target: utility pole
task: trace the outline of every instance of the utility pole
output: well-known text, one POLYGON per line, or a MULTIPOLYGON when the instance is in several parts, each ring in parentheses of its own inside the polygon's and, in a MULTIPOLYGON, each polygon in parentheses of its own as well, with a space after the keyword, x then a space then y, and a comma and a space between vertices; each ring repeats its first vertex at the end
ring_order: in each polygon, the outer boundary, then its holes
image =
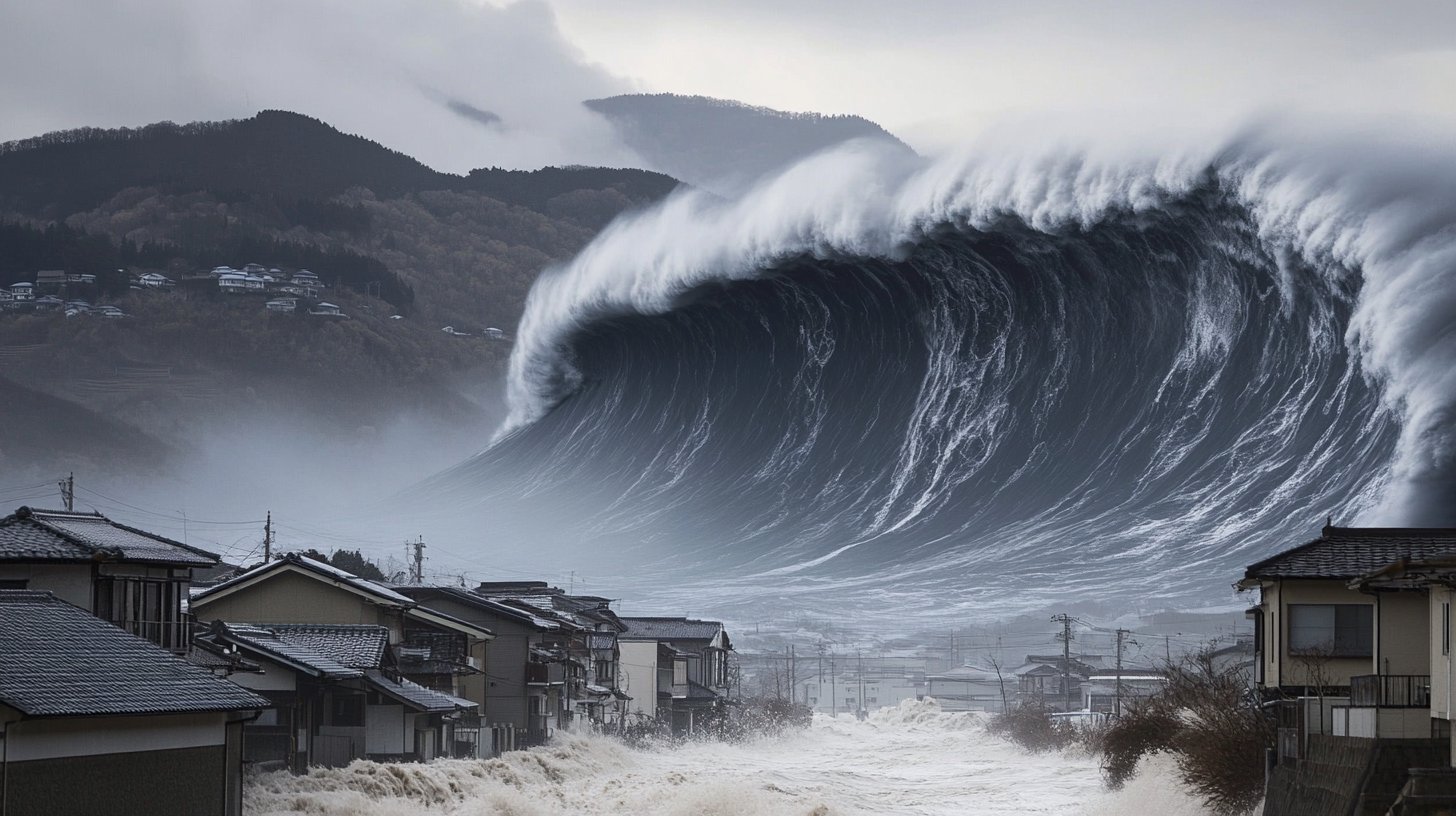
POLYGON ((1063 645, 1063 652, 1062 677, 1065 702, 1064 711, 1072 712, 1072 695, 1070 681, 1070 646, 1073 636, 1071 630, 1073 618, 1067 614, 1063 613, 1052 617, 1051 620, 1062 624, 1063 630, 1058 636, 1063 645))
POLYGON ((267 512, 265 524, 265 535, 263 543, 263 559, 265 564, 271 561, 272 538, 271 515, 271 510, 267 512))
POLYGON ((1122 711, 1122 675, 1124 640, 1125 636, 1129 634, 1128 630, 1118 628, 1116 632, 1116 660, 1114 716, 1120 718, 1122 711))
POLYGON ((74 474, 70 472, 66 478, 58 482, 62 498, 64 509, 69 512, 74 511, 74 474))
POLYGON ((859 680, 859 691, 857 717, 863 720, 863 716, 867 709, 864 696, 865 694, 865 683, 863 669, 863 660, 861 651, 857 649, 857 672, 859 680))
POLYGON ((796 702, 797 694, 797 688, 796 684, 797 680, 795 656, 795 648, 793 644, 789 644, 789 651, 788 659, 789 671, 789 698, 791 702, 796 702))
POLYGON ((423 583, 423 551, 426 546, 423 541, 422 536, 417 536, 416 541, 407 544, 413 551, 411 579, 410 584, 419 585, 423 583))
POLYGON ((830 668, 831 690, 831 716, 837 719, 837 678, 835 666, 835 655, 831 652, 829 656, 830 668))

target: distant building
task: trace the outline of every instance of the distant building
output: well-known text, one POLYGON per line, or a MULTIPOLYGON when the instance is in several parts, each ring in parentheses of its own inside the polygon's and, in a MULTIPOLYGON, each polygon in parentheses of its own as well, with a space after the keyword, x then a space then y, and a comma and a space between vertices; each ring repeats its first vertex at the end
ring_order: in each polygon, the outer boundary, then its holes
POLYGON ((101 620, 45 591, 0 590, 0 766, 0 811, 9 816, 122 813, 156 816, 238 816, 241 812, 241 724, 268 706, 267 700, 101 620))
POLYGON ((670 725, 674 733, 691 735, 723 715, 728 696, 728 654, 733 648, 722 622, 670 617, 622 617, 627 630, 619 636, 624 671, 631 681, 622 690, 631 697, 634 710, 647 714, 649 700, 655 703, 651 716, 670 725), (645 685, 654 680, 655 689, 645 685))
POLYGON ((37 273, 36 287, 38 291, 59 292, 64 287, 68 280, 68 274, 62 270, 42 270, 37 273))
POLYGON ((138 278, 139 282, 144 288, 153 289, 169 289, 175 287, 175 282, 170 278, 157 272, 151 272, 143 274, 138 278))
POLYGON ((309 308, 308 314, 316 316, 340 318, 348 317, 341 310, 339 306, 335 304, 327 302, 320 302, 309 308))
POLYGON ((265 307, 268 311, 282 313, 293 313, 296 309, 297 303, 296 299, 290 298, 280 298, 267 301, 265 307))
POLYGON ((489 327, 483 330, 483 335, 488 338, 494 340, 501 340, 505 338, 505 332, 499 328, 489 327))
POLYGON ((35 284, 28 282, 19 282, 12 284, 9 287, 13 300, 17 302, 27 302, 35 300, 35 284))

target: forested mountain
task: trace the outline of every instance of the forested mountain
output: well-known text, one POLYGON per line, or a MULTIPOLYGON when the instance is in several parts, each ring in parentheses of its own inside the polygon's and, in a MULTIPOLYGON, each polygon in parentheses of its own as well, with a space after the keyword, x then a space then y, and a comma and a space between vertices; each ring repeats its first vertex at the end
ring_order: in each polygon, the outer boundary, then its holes
POLYGON ((730 190, 814 153, 852 139, 869 139, 891 144, 913 155, 909 147, 880 126, 860 116, 787 112, 709 97, 654 94, 650 95, 625 95, 587 101, 583 104, 611 120, 627 145, 644 157, 656 169, 695 185, 722 191, 730 190))
POLYGON ((204 420, 233 413, 257 414, 308 406, 291 414, 294 425, 313 415, 328 426, 370 426, 407 411, 449 421, 477 422, 470 394, 503 369, 511 345, 482 337, 487 325, 513 332, 529 287, 543 268, 571 256, 618 213, 656 201, 679 185, 673 178, 643 170, 575 167, 520 171, 486 168, 462 176, 437 172, 410 157, 300 114, 267 110, 248 120, 182 125, 164 123, 133 129, 67 131, 0 145, 0 284, 34 280, 42 268, 95 276, 95 283, 67 286, 61 296, 117 306, 127 319, 68 318, 56 311, 0 310, 0 368, 18 408, 77 418, 66 427, 42 421, 25 423, 28 445, 0 444, 0 462, 14 469, 18 452, 35 453, 76 438, 70 427, 95 415, 97 434, 117 436, 129 427, 172 444, 197 436, 204 420), (316 299, 336 303, 350 319, 335 321, 269 313, 260 297, 222 296, 214 282, 197 276, 216 266, 251 264, 286 270, 309 269, 328 285, 316 299), (174 291, 137 290, 131 281, 151 270, 179 281, 174 291))

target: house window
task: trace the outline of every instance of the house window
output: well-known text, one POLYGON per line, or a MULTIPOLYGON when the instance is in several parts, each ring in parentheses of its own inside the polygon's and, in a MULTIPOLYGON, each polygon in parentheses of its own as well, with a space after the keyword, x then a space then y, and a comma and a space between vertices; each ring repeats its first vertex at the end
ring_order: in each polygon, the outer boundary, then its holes
POLYGON ((1443 602, 1442 607, 1442 655, 1449 655, 1450 651, 1451 619, 1451 602, 1443 602))
POLYGON ((1289 654, 1317 654, 1332 657, 1370 657, 1373 653, 1373 606, 1365 604, 1290 604, 1288 608, 1289 622, 1289 654))
POLYGON ((361 727, 365 725, 365 697, 361 694, 341 694, 333 696, 332 719, 331 725, 345 727, 361 727))
POLYGON ((599 660, 595 662, 595 672, 597 684, 604 683, 609 684, 614 681, 614 662, 610 660, 599 660))

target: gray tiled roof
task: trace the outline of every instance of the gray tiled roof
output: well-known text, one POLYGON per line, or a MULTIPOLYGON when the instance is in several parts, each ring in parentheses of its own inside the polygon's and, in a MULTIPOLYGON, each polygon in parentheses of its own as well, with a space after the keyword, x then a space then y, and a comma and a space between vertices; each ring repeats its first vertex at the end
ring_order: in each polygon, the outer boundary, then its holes
POLYGON ((307 668, 319 676, 331 678, 360 677, 365 669, 374 669, 382 665, 389 632, 384 627, 368 625, 215 623, 211 637, 232 641, 244 647, 307 668))
POLYGON ((0 701, 30 716, 68 716, 244 710, 271 706, 267 700, 182 659, 148 641, 125 632, 43 591, 0 591, 0 701))
POLYGON ((656 617, 623 617, 619 620, 627 627, 621 636, 624 639, 677 641, 682 640, 711 640, 724 628, 721 622, 697 620, 684 618, 656 617))
POLYGON ((43 510, 21 507, 15 513, 0 520, 0 560, 57 560, 66 561, 119 560, 201 567, 216 565, 219 560, 215 554, 114 522, 99 514, 43 510))
POLYGON ((1456 528, 1363 528, 1326 526, 1320 537, 1306 544, 1283 552, 1248 567, 1244 576, 1248 579, 1276 579, 1301 578, 1350 579, 1364 575, 1401 560, 1425 560, 1445 555, 1456 555, 1456 528))
POLYGON ((370 684, 390 697, 418 710, 431 713, 457 710, 462 707, 477 707, 475 703, 433 690, 403 678, 396 680, 391 679, 378 670, 371 669, 365 672, 370 684))

